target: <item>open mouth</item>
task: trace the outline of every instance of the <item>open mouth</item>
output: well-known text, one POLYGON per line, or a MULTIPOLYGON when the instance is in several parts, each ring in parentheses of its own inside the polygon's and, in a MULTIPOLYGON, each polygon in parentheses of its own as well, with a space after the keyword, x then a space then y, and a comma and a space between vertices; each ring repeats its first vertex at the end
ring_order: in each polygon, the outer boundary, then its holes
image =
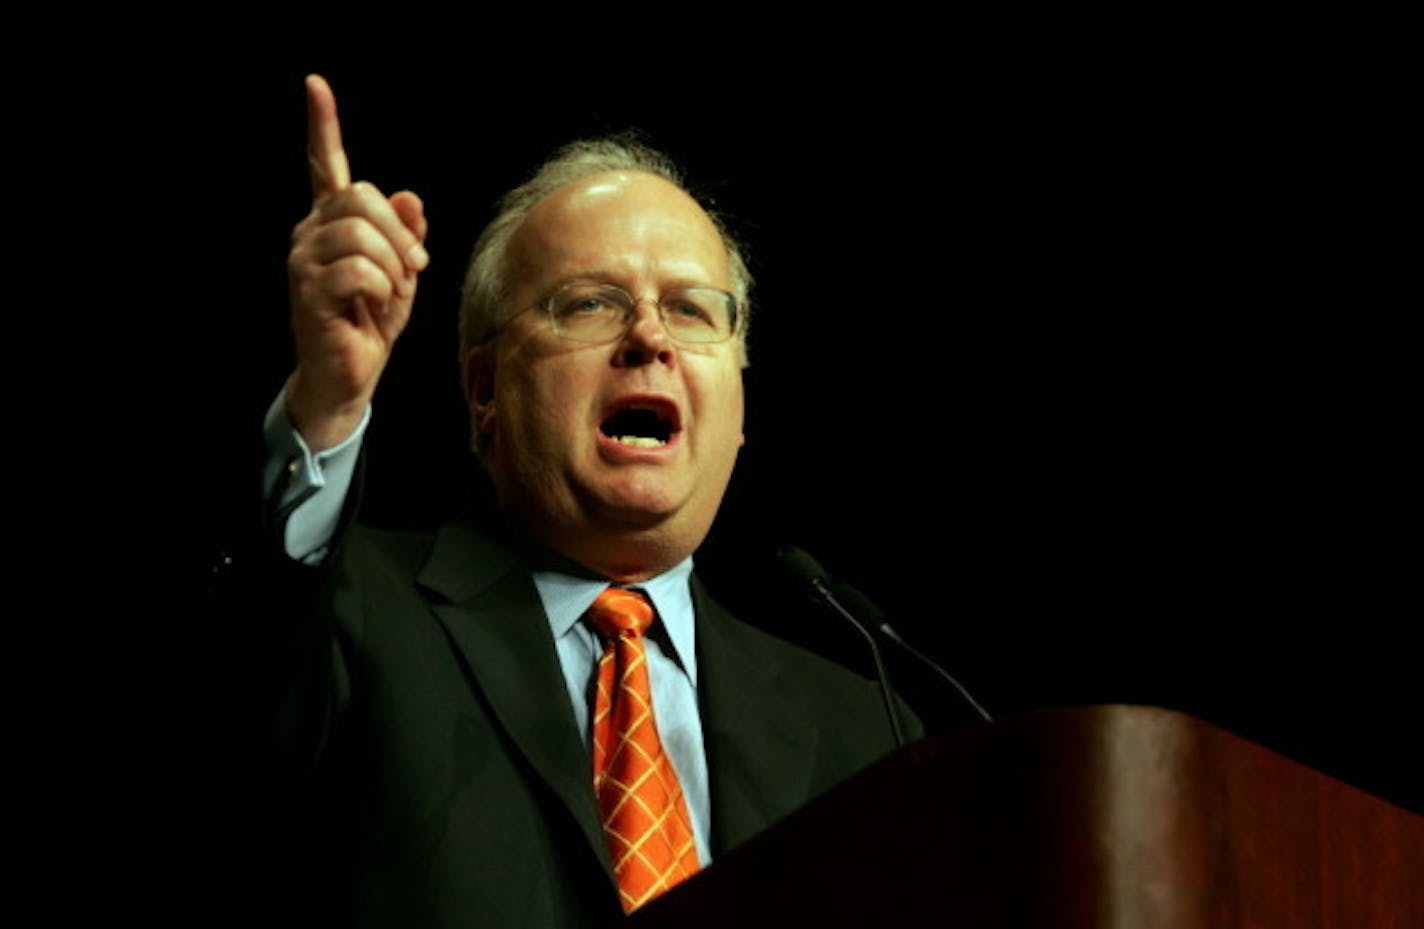
POLYGON ((674 405, 665 401, 633 399, 620 404, 608 414, 600 425, 600 429, 603 434, 619 444, 640 448, 654 448, 666 446, 680 427, 678 412, 674 405))

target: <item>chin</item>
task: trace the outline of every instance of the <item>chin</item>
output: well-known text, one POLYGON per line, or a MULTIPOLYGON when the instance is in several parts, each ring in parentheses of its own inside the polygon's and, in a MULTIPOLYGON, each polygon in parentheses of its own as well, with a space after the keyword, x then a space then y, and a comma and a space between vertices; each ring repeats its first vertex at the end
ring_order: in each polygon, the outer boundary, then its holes
POLYGON ((590 508, 595 518, 631 528, 652 529, 664 524, 676 517, 685 504, 685 498, 663 491, 646 488, 631 490, 620 488, 611 488, 593 494, 590 508))
POLYGON ((693 553, 705 538, 717 509, 687 490, 659 482, 642 481, 580 488, 578 494, 580 512, 564 539, 570 556, 608 576, 624 582, 642 581, 666 571, 693 553))
POLYGON ((716 505, 709 506, 686 480, 669 479, 668 474, 646 473, 625 473, 585 488, 584 504, 592 521, 633 531, 666 532, 676 536, 695 535, 698 541, 706 532, 716 511, 716 505))

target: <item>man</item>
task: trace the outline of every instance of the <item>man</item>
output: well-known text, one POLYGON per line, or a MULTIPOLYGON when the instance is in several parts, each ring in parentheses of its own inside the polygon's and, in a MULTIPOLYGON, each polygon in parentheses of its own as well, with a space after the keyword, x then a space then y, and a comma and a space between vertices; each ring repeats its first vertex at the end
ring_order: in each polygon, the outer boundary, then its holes
POLYGON ((275 571, 266 592, 291 607, 270 619, 278 747, 321 806, 322 858, 313 876, 342 924, 599 926, 616 920, 893 747, 882 708, 870 683, 732 620, 693 579, 690 560, 716 515, 741 445, 748 279, 732 244, 653 152, 609 144, 576 146, 512 194, 475 249, 461 317, 473 440, 494 492, 431 537, 342 529, 359 435, 382 371, 412 308, 427 229, 420 198, 350 182, 331 88, 314 76, 307 81, 314 207, 295 230, 289 266, 297 366, 269 420, 270 488, 286 553, 297 561, 275 571), (599 617, 609 594, 653 622, 645 633, 609 632, 599 617), (630 873, 659 841, 674 846, 675 866, 639 888, 630 873), (650 836, 627 841, 617 818, 650 803, 658 810, 650 836), (613 721, 632 704, 646 750, 613 721), (664 787, 654 801, 619 790, 654 778, 664 787), (634 779, 616 767, 635 754, 649 767, 634 779))

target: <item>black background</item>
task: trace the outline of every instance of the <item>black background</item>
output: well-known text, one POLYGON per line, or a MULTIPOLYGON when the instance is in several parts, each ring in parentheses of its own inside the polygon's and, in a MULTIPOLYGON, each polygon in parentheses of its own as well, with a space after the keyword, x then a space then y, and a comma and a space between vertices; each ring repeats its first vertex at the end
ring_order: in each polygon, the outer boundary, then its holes
MULTIPOLYGON (((697 561, 725 602, 784 635, 863 665, 849 636, 815 611, 769 614, 748 601, 766 589, 763 552, 795 542, 880 602, 904 634, 947 666, 997 715, 1092 702, 1153 704, 1188 711, 1405 806, 1419 809, 1417 624, 1417 404, 1405 396, 1400 326, 1413 307, 1394 288, 1405 258, 1386 135, 1338 84, 1329 60, 1269 64, 1226 50, 1144 41, 1130 50, 1022 48, 1003 36, 992 49, 919 47, 901 57, 841 45, 834 55, 679 43, 640 54, 622 46, 583 56, 532 50, 394 55, 176 52, 102 66, 72 100, 107 168, 78 179, 108 203, 104 259, 80 264, 51 291, 102 310, 78 402, 105 409, 78 470, 103 475, 94 543, 120 571, 121 650, 101 656, 118 679, 94 726, 122 731, 115 752, 155 804, 176 796, 196 815, 223 804, 245 762, 224 752, 224 728, 241 709, 221 641, 242 631, 205 629, 199 604, 209 564, 248 506, 259 417, 289 370, 284 261, 290 228, 308 209, 302 74, 319 69, 334 83, 354 175, 425 198, 433 263, 382 387, 370 436, 366 519, 385 525, 429 525, 460 486, 468 464, 455 358, 455 318, 462 267, 494 200, 564 140, 635 127, 673 156, 746 244, 755 283, 746 446, 719 522, 697 561), (133 732, 123 715, 135 704, 153 716, 133 732)), ((932 726, 965 722, 953 699, 896 664, 898 679, 932 726)))

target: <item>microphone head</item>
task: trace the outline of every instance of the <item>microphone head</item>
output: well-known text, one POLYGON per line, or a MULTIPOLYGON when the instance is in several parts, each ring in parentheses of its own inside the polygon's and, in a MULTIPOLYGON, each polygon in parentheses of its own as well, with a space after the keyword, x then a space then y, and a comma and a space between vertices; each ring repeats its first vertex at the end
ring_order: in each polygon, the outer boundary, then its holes
POLYGON ((877 626, 886 623, 887 617, 883 610, 857 589, 844 582, 835 582, 832 586, 832 593, 856 616, 877 626))
POLYGON ((774 561, 790 575, 798 580, 818 589, 828 584, 829 576, 825 569, 810 554, 797 546, 786 545, 779 548, 774 554, 774 561))

